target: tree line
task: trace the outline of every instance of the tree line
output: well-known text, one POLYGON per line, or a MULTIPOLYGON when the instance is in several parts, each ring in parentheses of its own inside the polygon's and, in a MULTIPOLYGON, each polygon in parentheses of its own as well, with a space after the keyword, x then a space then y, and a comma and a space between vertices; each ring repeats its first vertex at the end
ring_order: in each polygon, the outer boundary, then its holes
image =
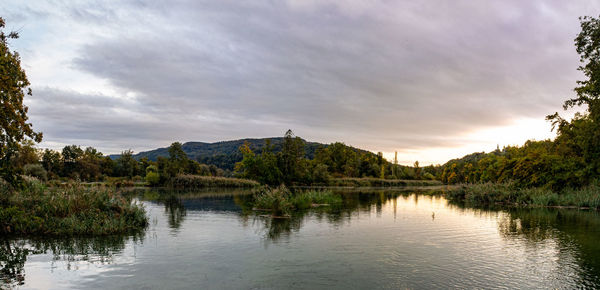
POLYGON ((351 177, 370 177, 386 179, 434 179, 441 167, 429 166, 422 168, 416 162, 414 167, 398 165, 397 162, 391 163, 384 158, 381 152, 376 154, 351 147, 339 142, 317 148, 313 159, 306 158, 304 152, 304 140, 294 135, 290 129, 285 133, 281 152, 274 153, 269 141, 263 148, 261 152, 253 152, 246 143, 239 148, 244 158, 236 164, 235 171, 238 176, 258 181, 264 184, 276 185, 281 184, 327 184, 330 178, 351 177))
POLYGON ((558 135, 554 140, 528 141, 522 146, 510 146, 487 153, 474 153, 459 159, 452 160, 443 165, 441 180, 448 184, 461 183, 494 182, 514 181, 521 187, 546 187, 554 189, 561 189, 567 187, 580 187, 599 181, 600 173, 600 18, 584 17, 581 20, 581 31, 574 40, 582 65, 577 69, 582 72, 586 79, 578 82, 575 89, 576 97, 566 100, 563 106, 565 110, 578 106, 584 106, 584 112, 578 113, 570 120, 563 119, 557 112, 546 117, 551 122, 558 135))
POLYGON ((159 157, 157 161, 151 161, 146 158, 134 159, 132 150, 123 151, 121 155, 115 160, 92 147, 82 148, 76 145, 67 145, 60 151, 49 149, 42 150, 35 147, 33 142, 23 142, 11 160, 13 171, 17 173, 36 177, 43 180, 60 179, 69 179, 85 181, 103 181, 110 177, 122 177, 130 179, 138 179, 147 178, 151 184, 163 184, 178 174, 192 174, 206 176, 224 176, 227 172, 213 165, 201 164, 188 158, 181 148, 181 143, 175 142, 169 148, 169 157, 159 157))
POLYGON ((37 149, 32 141, 23 142, 11 160, 14 171, 20 174, 36 177, 42 180, 57 180, 103 181, 111 177, 120 177, 137 180, 144 180, 153 185, 167 185, 174 176, 185 174, 208 176, 222 176, 252 179, 264 184, 276 185, 283 184, 326 184, 330 178, 353 177, 371 177, 387 179, 435 179, 440 167, 429 166, 420 168, 417 161, 413 167, 391 163, 384 158, 381 152, 376 154, 351 147, 339 142, 317 148, 313 159, 305 158, 304 141, 290 130, 285 134, 281 152, 274 153, 268 138, 260 153, 254 153, 246 143, 239 148, 244 159, 237 163, 233 172, 190 159, 179 142, 172 143, 168 148, 168 157, 159 156, 156 161, 151 161, 146 156, 136 161, 131 150, 123 151, 118 158, 113 159, 92 147, 83 148, 76 145, 65 146, 60 151, 49 149, 37 149))

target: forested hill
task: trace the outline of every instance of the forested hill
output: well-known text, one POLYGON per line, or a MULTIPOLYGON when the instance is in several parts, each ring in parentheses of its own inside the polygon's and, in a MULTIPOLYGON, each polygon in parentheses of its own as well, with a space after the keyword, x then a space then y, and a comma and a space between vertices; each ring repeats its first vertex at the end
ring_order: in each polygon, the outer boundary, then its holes
MULTIPOLYGON (((183 144, 182 148, 189 158, 208 165, 212 164, 220 168, 227 170, 233 170, 235 163, 242 160, 242 155, 238 148, 246 142, 255 153, 260 153, 265 144, 267 139, 269 139, 274 152, 281 152, 284 137, 274 137, 272 138, 263 138, 257 139, 251 138, 228 141, 222 141, 213 143, 197 142, 188 142, 183 144)), ((150 161, 156 161, 159 156, 169 157, 168 148, 159 148, 154 150, 142 152, 135 154, 134 157, 137 161, 146 156, 150 161)), ((328 145, 320 143, 305 141, 304 150, 305 148, 305 157, 313 160, 315 152, 320 146, 327 147, 328 145)), ((110 155, 111 158, 116 159, 120 155, 110 155)), ((360 151, 364 150, 356 149, 360 151)))

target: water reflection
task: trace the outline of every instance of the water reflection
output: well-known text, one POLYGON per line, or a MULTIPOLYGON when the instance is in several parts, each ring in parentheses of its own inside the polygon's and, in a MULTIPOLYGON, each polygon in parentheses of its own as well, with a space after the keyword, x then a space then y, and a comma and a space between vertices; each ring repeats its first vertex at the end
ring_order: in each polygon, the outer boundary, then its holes
MULTIPOLYGON (((161 221, 146 232, 128 236, 117 236, 89 239, 78 238, 58 239, 0 239, 0 289, 3 284, 11 286, 27 284, 27 269, 28 257, 50 253, 52 261, 65 262, 68 271, 70 263, 82 261, 98 264, 116 264, 114 257, 121 255, 126 245, 139 244, 146 238, 157 248, 144 246, 145 261, 131 266, 145 269, 152 277, 152 263, 163 263, 164 268, 178 269, 169 275, 178 274, 181 282, 188 275, 194 276, 194 267, 177 268, 178 263, 194 266, 225 280, 234 278, 216 275, 239 265, 241 274, 252 269, 256 275, 268 275, 257 271, 266 262, 280 270, 288 266, 278 263, 289 259, 309 268, 297 268, 312 277, 328 273, 308 273, 314 265, 298 257, 318 253, 312 259, 322 258, 324 262, 345 261, 347 269, 364 265, 364 271, 376 269, 372 274, 381 282, 398 281, 398 277, 416 279, 408 284, 376 284, 416 287, 415 281, 437 281, 442 288, 460 285, 476 288, 486 287, 486 282, 502 283, 507 280, 484 280, 505 271, 510 275, 509 270, 522 271, 520 278, 534 277, 527 269, 550 275, 548 281, 539 279, 529 286, 560 286, 567 278, 570 284, 565 285, 595 288, 599 286, 600 260, 600 216, 598 212, 558 209, 475 208, 448 202, 441 196, 443 189, 416 189, 407 190, 387 189, 336 190, 342 197, 342 205, 334 207, 320 207, 294 213, 290 218, 276 218, 252 210, 252 196, 248 190, 225 191, 207 190, 195 192, 141 189, 131 192, 153 210, 151 219, 161 221), (471 252, 467 245, 479 247, 478 259, 460 263, 455 261, 471 252), (257 251, 254 240, 259 240, 272 251, 272 259, 264 258, 270 253, 257 251), (507 255, 517 256, 524 253, 523 266, 515 265, 507 255), (464 279, 470 274, 478 280, 458 280, 448 285, 449 278, 464 279), (318 250, 334 244, 335 250, 318 250), (448 265, 461 266, 448 272, 448 265), (475 228, 470 222, 476 221, 480 228, 475 228), (382 269, 375 267, 386 264, 382 269)), ((265 284, 285 286, 285 278, 278 284, 265 284)), ((135 274, 144 276, 145 271, 141 270, 135 274)), ((330 277, 333 281, 336 273, 332 272, 330 277)), ((247 274, 249 282, 254 278, 247 274)))
POLYGON ((144 236, 143 231, 129 235, 97 237, 98 238, 49 238, 43 239, 39 238, 27 239, 10 239, 6 238, 0 239, 0 286, 4 285, 12 287, 24 284, 26 275, 24 268, 28 257, 32 255, 43 254, 52 254, 52 261, 61 261, 66 262, 67 269, 70 269, 72 264, 81 261, 98 264, 107 264, 111 263, 114 256, 122 251, 127 243, 131 241, 135 243, 142 243, 144 236))
POLYGON ((553 244, 559 258, 557 262, 564 268, 570 267, 580 269, 575 275, 580 276, 579 286, 595 288, 600 287, 600 215, 599 211, 561 208, 508 208, 494 205, 482 207, 470 207, 461 202, 452 201, 448 203, 458 210, 471 212, 478 215, 495 215, 497 220, 499 234, 507 241, 524 243, 532 250, 542 250, 547 248, 549 244, 553 244))
MULTIPOLYGON (((600 286, 600 243, 599 239, 600 233, 600 217, 597 211, 567 209, 510 209, 505 217, 499 221, 499 232, 507 239, 524 239, 533 245, 540 245, 547 241, 557 242, 557 248, 561 257, 572 257, 582 270, 579 275, 583 276, 580 282, 582 286, 595 287, 600 286)), ((565 263, 566 258, 560 261, 565 263)))

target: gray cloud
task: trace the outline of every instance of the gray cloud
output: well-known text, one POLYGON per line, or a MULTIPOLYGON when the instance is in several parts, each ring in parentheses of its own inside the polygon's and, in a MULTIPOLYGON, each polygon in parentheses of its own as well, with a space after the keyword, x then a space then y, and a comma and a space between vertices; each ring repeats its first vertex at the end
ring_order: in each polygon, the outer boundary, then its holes
POLYGON ((105 80, 119 92, 115 95, 78 93, 65 88, 38 88, 30 106, 32 118, 50 140, 86 140, 103 148, 150 148, 177 140, 213 141, 246 137, 280 135, 289 127, 306 139, 328 142, 340 140, 373 150, 414 149, 461 146, 461 134, 489 127, 506 125, 515 119, 527 117, 539 118, 558 109, 580 76, 575 69, 579 62, 572 41, 579 29, 577 16, 600 14, 600 4, 590 1, 439 1, 416 3, 409 1, 336 2, 204 1, 127 1, 116 6, 103 2, 82 5, 63 2, 55 17, 63 17, 74 25, 101 32, 77 48, 69 66, 76 70, 105 80), (127 92, 135 93, 133 98, 123 98, 127 92))

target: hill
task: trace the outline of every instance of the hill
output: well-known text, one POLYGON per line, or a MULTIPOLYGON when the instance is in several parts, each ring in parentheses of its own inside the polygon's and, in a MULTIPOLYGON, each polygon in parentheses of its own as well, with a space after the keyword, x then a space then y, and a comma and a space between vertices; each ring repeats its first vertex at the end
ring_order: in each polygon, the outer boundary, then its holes
MULTIPOLYGON (((182 144, 182 148, 189 158, 205 164, 213 165, 226 170, 233 170, 236 162, 242 161, 242 155, 239 150, 240 146, 247 142, 252 151, 259 153, 265 145, 267 139, 270 139, 274 152, 281 152, 284 138, 282 137, 274 137, 272 138, 259 138, 261 139, 251 138, 228 141, 223 141, 211 143, 199 142, 187 142, 182 144)), ((139 160, 145 157, 155 162, 159 156, 169 157, 168 148, 164 147, 148 151, 140 152, 134 155, 135 160, 139 160)), ((316 151, 320 146, 325 147, 329 145, 315 142, 309 142, 305 141, 305 158, 313 159, 316 151)), ((120 154, 109 156, 114 159, 118 158, 120 154)), ((360 151, 364 150, 356 149, 360 151)))

